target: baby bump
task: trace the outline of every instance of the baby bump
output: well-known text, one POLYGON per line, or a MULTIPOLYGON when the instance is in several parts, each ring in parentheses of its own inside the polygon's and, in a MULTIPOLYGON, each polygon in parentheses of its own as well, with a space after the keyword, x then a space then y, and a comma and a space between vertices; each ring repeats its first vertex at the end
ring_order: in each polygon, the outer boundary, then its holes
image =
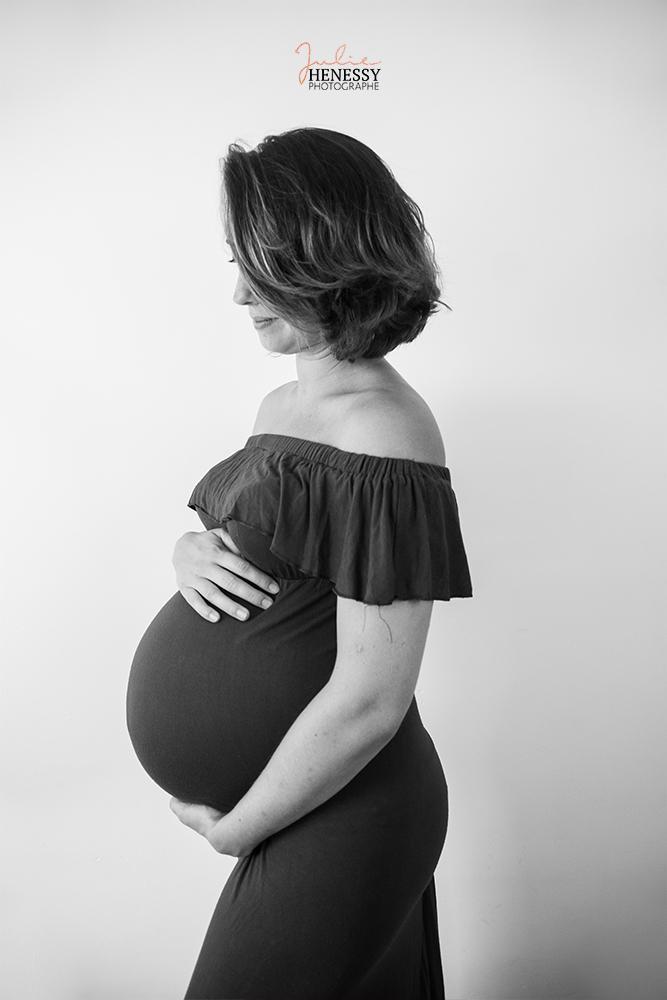
POLYGON ((127 728, 135 751, 144 769, 166 792, 184 800, 209 804, 225 812, 232 808, 252 784, 297 716, 327 681, 335 663, 335 599, 315 581, 286 583, 280 596, 267 611, 249 605, 250 618, 243 623, 223 613, 216 624, 204 620, 177 591, 159 611, 140 640, 131 664, 126 697, 127 728))

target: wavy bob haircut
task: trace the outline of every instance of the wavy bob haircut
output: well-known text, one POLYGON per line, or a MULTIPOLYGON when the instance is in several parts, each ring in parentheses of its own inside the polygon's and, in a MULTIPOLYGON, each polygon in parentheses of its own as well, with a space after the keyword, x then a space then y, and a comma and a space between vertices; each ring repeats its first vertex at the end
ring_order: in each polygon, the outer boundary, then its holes
POLYGON ((245 150, 240 143, 232 143, 221 160, 223 221, 235 259, 246 282, 257 297, 297 329, 322 336, 337 360, 382 357, 399 345, 416 339, 441 300, 433 243, 425 227, 421 210, 399 185, 385 162, 365 144, 346 134, 322 128, 304 127, 265 137, 254 150, 245 150))

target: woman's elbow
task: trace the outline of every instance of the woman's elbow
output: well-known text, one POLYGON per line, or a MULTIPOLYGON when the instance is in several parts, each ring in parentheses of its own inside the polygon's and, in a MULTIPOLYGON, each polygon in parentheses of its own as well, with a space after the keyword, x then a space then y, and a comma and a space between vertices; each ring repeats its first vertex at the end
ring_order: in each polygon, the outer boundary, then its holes
POLYGON ((412 689, 408 695, 404 694, 402 698, 390 697, 379 698, 375 707, 374 714, 376 721, 376 725, 383 735, 392 738, 400 727, 413 699, 414 692, 412 689))
POLYGON ((414 687, 397 690, 378 690, 374 691, 347 689, 339 700, 343 714, 372 740, 384 743, 393 737, 403 721, 414 695, 414 687))

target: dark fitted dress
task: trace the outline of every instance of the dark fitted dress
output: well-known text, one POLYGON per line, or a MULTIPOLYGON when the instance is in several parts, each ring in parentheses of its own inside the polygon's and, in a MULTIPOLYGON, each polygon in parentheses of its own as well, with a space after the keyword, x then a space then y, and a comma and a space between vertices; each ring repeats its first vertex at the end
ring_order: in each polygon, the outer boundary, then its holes
MULTIPOLYGON (((394 599, 446 600, 473 595, 449 468, 435 464, 348 452, 323 443, 263 432, 249 437, 244 447, 210 469, 193 490, 189 502, 207 529, 224 524, 244 557, 280 581, 281 589, 269 610, 249 605, 250 617, 244 622, 223 614, 217 623, 206 622, 177 591, 151 622, 134 655, 127 692, 127 724, 132 743, 145 770, 169 795, 229 812, 250 787, 295 719, 328 680, 336 660, 336 594, 371 604, 389 604, 394 599)), ((238 858, 216 905, 187 989, 186 1000, 440 1000, 444 990, 433 874, 444 844, 448 818, 447 787, 440 760, 413 699, 395 736, 344 788, 302 818, 263 840, 247 857, 238 858)))

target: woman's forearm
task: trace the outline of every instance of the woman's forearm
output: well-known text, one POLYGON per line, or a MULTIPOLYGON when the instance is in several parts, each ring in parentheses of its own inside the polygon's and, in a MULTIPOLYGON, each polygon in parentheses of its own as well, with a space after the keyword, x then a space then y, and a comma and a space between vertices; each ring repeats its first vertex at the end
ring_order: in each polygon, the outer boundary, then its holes
POLYGON ((246 854, 267 837, 294 822, 331 797, 343 787, 390 741, 400 723, 379 708, 353 704, 329 685, 325 685, 298 716, 249 790, 231 811, 219 821, 216 836, 224 853, 239 855, 246 854))

